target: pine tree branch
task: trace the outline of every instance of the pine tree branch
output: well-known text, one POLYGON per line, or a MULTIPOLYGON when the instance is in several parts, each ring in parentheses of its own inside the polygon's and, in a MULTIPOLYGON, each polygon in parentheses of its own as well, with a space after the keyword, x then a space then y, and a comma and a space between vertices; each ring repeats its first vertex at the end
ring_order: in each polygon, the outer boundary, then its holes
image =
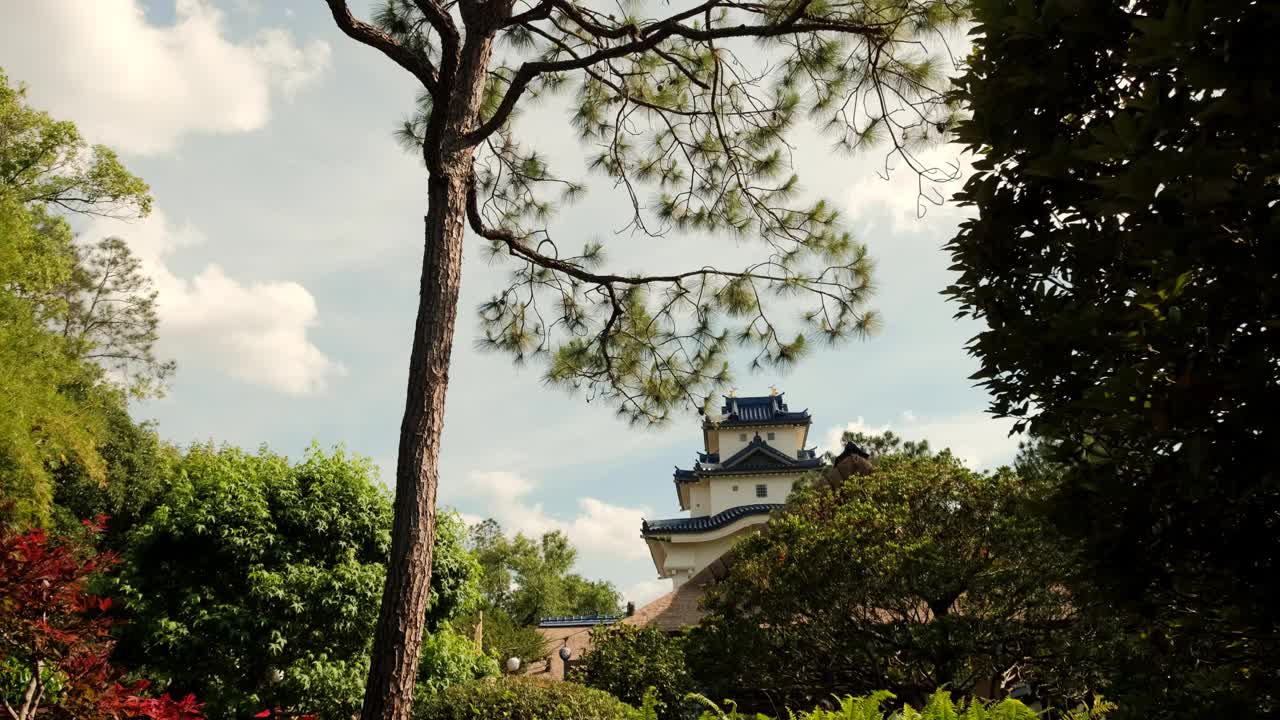
POLYGON ((415 4, 440 38, 441 42, 441 74, 446 84, 450 82, 456 71, 462 40, 458 29, 449 13, 433 0, 414 0, 415 4))
POLYGON ((504 95, 493 115, 476 129, 462 136, 458 141, 461 146, 472 146, 482 141, 504 125, 531 81, 541 75, 589 68, 599 63, 653 50, 665 40, 675 37, 696 41, 737 38, 761 38, 824 32, 835 32, 877 38, 885 37, 885 29, 875 24, 850 23, 807 17, 804 12, 809 2, 803 2, 786 18, 779 22, 765 25, 741 24, 717 28, 701 28, 685 25, 681 21, 726 5, 720 0, 711 0, 694 8, 642 27, 632 24, 612 28, 592 22, 574 8, 568 16, 594 37, 608 39, 632 37, 630 42, 602 48, 591 54, 561 61, 530 61, 523 63, 512 78, 504 95))
MULTIPOLYGON (((439 74, 436 67, 430 60, 415 53, 397 42, 387 33, 354 17, 344 0, 326 0, 336 24, 349 37, 361 43, 378 50, 413 75, 429 90, 434 92, 439 84, 439 74)), ((433 5, 429 0, 420 0, 419 7, 433 5)))

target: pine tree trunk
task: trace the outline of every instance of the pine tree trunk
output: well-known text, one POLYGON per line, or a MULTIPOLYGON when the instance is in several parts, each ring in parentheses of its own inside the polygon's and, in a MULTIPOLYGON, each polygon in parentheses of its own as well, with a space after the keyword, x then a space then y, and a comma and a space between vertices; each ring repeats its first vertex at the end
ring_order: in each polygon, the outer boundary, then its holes
POLYGON ((445 110, 430 121, 423 150, 429 173, 424 257, 404 413, 400 432, 397 464, 392 548, 378 624, 375 634, 361 720, 409 720, 430 586, 433 544, 435 540, 439 453, 460 284, 467 192, 473 175, 471 148, 458 148, 455 140, 476 123, 492 46, 492 33, 469 33, 445 102, 436 105, 445 110))

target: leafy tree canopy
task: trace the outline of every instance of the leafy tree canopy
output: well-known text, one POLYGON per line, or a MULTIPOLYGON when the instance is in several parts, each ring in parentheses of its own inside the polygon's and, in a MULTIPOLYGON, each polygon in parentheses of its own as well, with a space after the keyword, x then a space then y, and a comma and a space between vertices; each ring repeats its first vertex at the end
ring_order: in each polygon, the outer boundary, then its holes
POLYGON ((1062 584, 1075 569, 1074 549, 1027 507, 1043 491, 1006 469, 991 473, 970 472, 948 453, 929 455, 898 453, 879 457, 873 474, 856 476, 833 490, 800 489, 792 496, 788 510, 736 546, 736 562, 727 578, 707 590, 708 617, 692 633, 688 646, 695 677, 714 697, 733 697, 755 708, 807 706, 833 693, 862 693, 886 687, 907 701, 918 702, 943 685, 965 695, 984 683, 1030 682, 1045 695, 1075 699, 1100 681, 1092 654, 1103 636, 1080 618, 1080 610, 1062 584))
POLYGON ((48 523, 53 486, 49 470, 72 464, 96 483, 106 481, 106 464, 99 451, 108 429, 108 415, 122 410, 124 390, 139 396, 158 392, 173 366, 156 358, 152 349, 156 338, 155 294, 122 240, 110 239, 86 247, 75 243, 65 213, 137 217, 149 211, 151 200, 146 184, 126 171, 109 148, 87 146, 72 123, 59 121, 26 106, 24 89, 11 87, 0 70, 0 394, 9 410, 0 421, 0 488, 14 501, 12 513, 23 522, 48 523))
POLYGON ((578 553, 561 531, 550 531, 536 541, 519 533, 507 539, 496 521, 491 519, 471 527, 468 532, 468 543, 482 569, 481 585, 486 606, 504 611, 518 624, 531 625, 548 616, 604 614, 619 614, 621 597, 610 582, 588 580, 571 571, 578 553))
MULTIPOLYGON (((235 449, 195 446, 180 459, 149 512, 126 537, 121 570, 111 578, 113 593, 123 599, 131 623, 121 629, 117 655, 128 665, 178 688, 198 693, 213 715, 248 716, 266 707, 344 718, 358 708, 389 548, 391 514, 389 498, 376 482, 370 462, 338 451, 330 454, 314 448, 297 464, 264 450, 254 456, 235 449)), ((436 628, 475 599, 476 565, 463 550, 463 524, 448 514, 439 525, 428 625, 436 628)))
POLYGON ((1133 2, 1030 0, 1023 2, 975 2, 974 52, 954 96, 972 112, 956 135, 981 157, 958 199, 976 210, 949 245, 959 278, 947 291, 965 314, 987 322, 970 346, 982 365, 976 376, 994 396, 992 410, 1049 441, 1066 472, 1058 504, 1061 528, 1087 540, 1096 576, 1104 580, 1106 605, 1125 610, 1145 650, 1133 666, 1134 689, 1119 702, 1136 713, 1270 715, 1280 710, 1280 487, 1275 470, 1276 407, 1280 397, 1280 295, 1280 134, 1280 73, 1275 72, 1275 39, 1280 31, 1280 7, 1249 0, 1137 0, 1133 2))
POLYGON ((512 264, 509 285, 478 308, 484 333, 480 347, 545 363, 545 380, 561 387, 584 388, 618 405, 620 413, 633 421, 662 422, 681 403, 700 406, 729 381, 728 352, 737 345, 751 348, 751 367, 790 367, 817 345, 873 332, 879 318, 869 307, 872 268, 865 246, 851 237, 832 202, 805 197, 790 161, 788 137, 808 121, 828 132, 837 151, 850 153, 883 141, 903 164, 922 174, 922 188, 955 175, 923 166, 916 154, 921 147, 941 137, 954 118, 942 100, 940 63, 919 42, 962 19, 964 3, 928 0, 884 2, 772 2, 750 6, 714 0, 655 17, 650 6, 637 5, 616 13, 569 2, 522 0, 494 10, 489 22, 464 14, 459 28, 448 10, 416 0, 387 0, 367 26, 351 17, 343 2, 331 0, 335 18, 347 34, 386 53, 423 83, 416 113, 397 132, 402 142, 436 171, 444 108, 463 99, 449 96, 450 73, 480 71, 485 78, 473 121, 452 144, 469 149, 467 215, 471 228, 489 243, 490 257, 512 264), (741 268, 704 267, 657 275, 605 272, 606 246, 597 240, 572 245, 550 229, 557 208, 580 199, 587 183, 559 172, 516 123, 521 104, 556 95, 568 96, 569 123, 587 150, 589 167, 625 191, 632 213, 624 230, 652 237, 678 232, 763 240, 761 257, 741 268), (484 69, 467 67, 474 57, 455 57, 461 44, 492 35, 503 41, 484 69), (771 302, 796 310, 784 298, 803 298, 797 324, 768 309, 771 302))
POLYGON ((842 434, 841 443, 854 442, 872 458, 876 458, 888 455, 905 455, 911 457, 929 457, 932 453, 928 440, 907 440, 887 430, 882 433, 866 433, 859 431, 846 431, 842 434))
POLYGON ((683 637, 673 637, 655 628, 621 624, 609 626, 599 626, 591 631, 591 647, 582 657, 581 664, 573 668, 574 678, 588 686, 608 692, 628 704, 639 707, 646 703, 646 696, 653 695, 649 703, 659 718, 679 718, 688 716, 686 696, 695 689, 685 659, 683 637))

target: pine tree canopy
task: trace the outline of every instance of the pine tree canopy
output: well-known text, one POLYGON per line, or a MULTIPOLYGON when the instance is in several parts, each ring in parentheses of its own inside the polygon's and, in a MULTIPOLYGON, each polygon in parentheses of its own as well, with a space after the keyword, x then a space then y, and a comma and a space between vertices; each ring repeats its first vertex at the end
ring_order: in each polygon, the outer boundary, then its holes
POLYGON ((345 34, 379 50, 416 77, 423 87, 416 114, 398 132, 406 146, 422 153, 432 173, 456 172, 466 176, 468 226, 487 243, 491 257, 510 265, 510 283, 479 308, 483 347, 544 364, 548 383, 584 391, 612 403, 632 422, 663 422, 676 405, 705 406, 711 394, 729 383, 729 356, 735 346, 750 349, 753 368, 790 366, 816 344, 866 336, 878 320, 871 308, 872 265, 865 245, 851 238, 832 202, 804 198, 792 169, 790 135, 807 122, 826 131, 837 150, 850 152, 881 142, 896 159, 921 175, 922 187, 953 175, 922 164, 917 150, 945 133, 956 117, 940 91, 940 63, 925 46, 941 29, 961 21, 966 3, 943 0, 768 0, 764 2, 632 3, 613 8, 563 0, 510 0, 494 3, 388 0, 367 24, 352 15, 343 0, 327 0, 345 34), (761 243, 760 256, 740 268, 699 267, 646 276, 606 271, 604 245, 554 236, 547 224, 559 207, 583 195, 584 182, 556 172, 512 122, 522 104, 554 93, 568 99, 572 123, 591 167, 630 198, 632 215, 624 231, 646 238, 674 232, 729 236, 761 243), (474 73, 485 74, 477 119, 462 117, 474 73), (799 307, 799 318, 782 318, 799 307))

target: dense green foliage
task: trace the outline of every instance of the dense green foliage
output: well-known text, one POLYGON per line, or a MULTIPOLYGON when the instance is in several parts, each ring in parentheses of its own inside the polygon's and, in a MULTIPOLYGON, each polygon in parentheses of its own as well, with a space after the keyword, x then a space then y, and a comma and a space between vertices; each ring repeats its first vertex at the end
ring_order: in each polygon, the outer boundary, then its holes
POLYGON ((10 511, 21 523, 49 523, 55 484, 50 472, 72 464, 91 481, 101 483, 107 479, 107 463, 100 451, 115 416, 124 412, 124 392, 142 396, 159 391, 173 364, 158 360, 153 353, 156 330, 155 296, 137 261, 119 239, 106 239, 94 245, 76 244, 66 213, 131 217, 146 215, 152 202, 147 185, 124 168, 109 148, 88 146, 72 123, 57 120, 26 105, 24 89, 11 87, 0 70, 0 394, 7 410, 0 414, 0 491, 12 504, 10 511))
MULTIPOLYGON (((313 448, 301 463, 264 451, 253 456, 238 450, 195 446, 176 463, 172 476, 151 501, 153 509, 124 539, 122 568, 112 579, 111 592, 124 601, 131 623, 121 629, 117 655, 125 664, 205 699, 211 716, 251 714, 266 707, 342 716, 358 707, 389 549, 390 502, 367 461, 338 452, 328 454, 313 448)), ((463 550, 463 525, 455 516, 444 515, 439 526, 429 619, 433 631, 475 599, 476 564, 463 550)), ((473 649, 468 658, 444 637, 431 645, 434 659, 427 664, 459 680, 480 674, 473 649), (470 672, 458 669, 470 661, 470 672)))
POLYGON ((455 619, 454 626, 461 634, 473 633, 477 624, 481 625, 481 641, 484 652, 497 658, 501 661, 514 657, 521 659, 525 664, 546 658, 550 651, 546 640, 533 625, 527 625, 516 622, 505 610, 482 603, 480 607, 455 619))
POLYGON ((498 658, 476 652, 474 639, 445 628, 424 635, 418 671, 418 681, 415 687, 415 694, 421 699, 438 693, 455 684, 501 674, 498 658))
POLYGON ((1092 656, 1107 637, 1079 617, 1080 609, 1061 584, 1075 569, 1073 547, 1036 516, 1031 503, 1043 490, 1008 470, 980 474, 966 469, 946 451, 937 455, 883 455, 871 475, 854 477, 834 490, 799 489, 791 498, 791 507, 757 534, 739 542, 733 572, 706 593, 707 618, 689 634, 689 661, 700 686, 715 697, 731 697, 756 710, 775 704, 801 708, 833 693, 863 693, 886 687, 908 702, 919 702, 942 686, 967 695, 985 683, 1030 682, 1044 697, 1078 699, 1100 682, 1092 656))
POLYGON ((482 568, 481 586, 486 607, 503 611, 519 624, 533 625, 546 616, 620 614, 620 595, 609 582, 588 580, 577 574, 570 572, 577 557, 577 551, 561 531, 546 532, 538 541, 517 533, 512 539, 504 536, 498 522, 488 520, 468 529, 468 545, 482 568))
POLYGON ((1056 506, 1063 528, 1086 539, 1105 603, 1127 615, 1134 656, 1116 677, 1132 685, 1119 699, 1123 710, 1141 716, 1268 716, 1280 711, 1280 486, 1275 469, 1276 407, 1280 397, 1280 140, 1280 75, 1275 68, 1280 6, 1252 0, 1078 0, 976 1, 973 55, 955 93, 973 115, 958 128, 958 139, 981 154, 959 200, 977 210, 949 245, 959 277, 947 291, 966 314, 988 323, 971 344, 996 414, 1013 417, 1053 445, 1066 473, 1056 506))
POLYGON ((622 624, 596 627, 591 633, 591 647, 582 657, 581 664, 574 667, 575 678, 587 686, 603 690, 634 706, 641 707, 648 692, 654 690, 658 718, 676 718, 682 716, 681 709, 686 707, 685 698, 694 688, 684 657, 684 638, 670 636, 654 628, 622 624))
POLYGON ((635 710, 607 693, 570 682, 549 682, 520 677, 505 677, 497 680, 484 680, 454 685, 425 701, 416 702, 413 713, 414 720, 630 720, 635 710))
MULTIPOLYGON (((1017 700, 1007 699, 996 702, 987 702, 976 699, 953 699, 949 692, 939 691, 930 695, 918 709, 909 704, 889 710, 885 708, 896 698, 885 690, 865 695, 828 698, 823 707, 797 713, 788 711, 787 720, 1039 720, 1043 716, 1017 700)), ((1095 698, 1091 704, 1079 706, 1061 715, 1062 720, 1103 720, 1114 708, 1114 704, 1095 698)), ((763 714, 742 714, 731 702, 725 710, 713 702, 702 700, 707 709, 698 720, 772 720, 763 714)))

